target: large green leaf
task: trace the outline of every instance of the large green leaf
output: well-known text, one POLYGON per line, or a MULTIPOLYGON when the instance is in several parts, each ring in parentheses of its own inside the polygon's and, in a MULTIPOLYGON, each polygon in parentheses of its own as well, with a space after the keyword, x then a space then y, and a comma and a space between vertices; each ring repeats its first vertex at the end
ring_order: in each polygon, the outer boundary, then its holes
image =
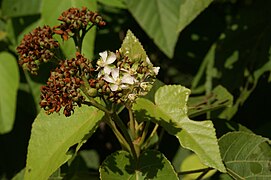
MULTIPOLYGON (((91 10, 92 11, 96 11, 97 9, 97 4, 96 0, 91 1, 79 0, 57 0, 59 1, 51 0, 47 0, 43 2, 42 7, 42 16, 41 18, 44 24, 49 24, 47 25, 54 26, 60 24, 60 21, 57 20, 59 16, 60 16, 62 12, 72 7, 81 8, 84 6, 91 10), (53 11, 51 10, 54 9, 53 11)), ((93 57, 94 47, 95 33, 96 31, 94 26, 86 35, 84 39, 83 44, 82 54, 86 56, 87 58, 91 58, 93 57)), ((74 43, 71 38, 70 40, 66 41, 63 43, 61 43, 62 49, 65 55, 69 57, 74 57, 76 49, 75 48, 74 43)))
POLYGON ((129 30, 128 30, 124 40, 123 41, 122 45, 120 49, 123 53, 131 59, 137 59, 141 58, 142 59, 146 59, 147 55, 143 47, 139 41, 133 33, 129 30))
POLYGON ((199 0, 170 0, 172 1, 164 0, 127 0, 127 5, 129 10, 132 14, 139 24, 145 31, 154 41, 159 48, 169 57, 173 57, 175 45, 178 39, 179 33, 191 22, 198 16, 200 12, 204 10, 213 0, 197 1, 199 0))
POLYGON ((165 178, 169 180, 174 180, 178 179, 177 175, 170 163, 163 154, 157 151, 149 150, 142 153, 137 162, 127 151, 119 151, 114 153, 107 157, 107 158, 102 164, 100 168, 101 180, 108 180, 127 179, 131 180, 146 179, 151 179, 164 180, 165 178))
POLYGON ((229 174, 236 179, 271 179, 270 163, 271 161, 271 153, 270 140, 254 134, 245 132, 230 132, 223 136, 219 140, 219 145, 221 150, 221 154, 227 170, 228 174, 229 174))
POLYGON ((120 8, 126 9, 127 8, 125 2, 125 0, 99 0, 97 1, 103 4, 115 7, 120 8))
POLYGON ((145 31, 154 41, 161 50, 169 57, 173 57, 174 49, 176 43, 178 38, 178 33, 177 29, 178 27, 179 9, 181 1, 179 0, 171 0, 170 2, 167 0, 127 0, 127 5, 129 10, 132 14, 139 24, 145 31))
POLYGON ((179 13, 180 13, 178 25, 178 31, 181 31, 197 17, 201 12, 211 4, 213 0, 206 0, 202 1, 194 0, 182 0, 181 2, 179 13))
POLYGON ((12 129, 15 117, 16 110, 16 106, 17 92, 19 84, 19 76, 18 67, 16 61, 16 59, 10 54, 5 52, 1 52, 3 53, 0 53, 0 82, 1 86, 0 91, 0 134, 9 132, 12 129))
POLYGON ((27 1, 21 0, 3 0, 2 3, 2 8, 1 8, 3 15, 11 17, 14 17, 31 15, 39 14, 40 12, 41 0, 30 0, 26 2, 27 1))
POLYGON ((38 179, 41 180, 46 179, 58 168, 72 157, 74 152, 70 151, 69 152, 69 148, 76 145, 76 152, 84 142, 93 134, 102 118, 103 113, 93 107, 83 106, 75 109, 75 113, 70 117, 65 117, 64 115, 55 113, 51 115, 48 115, 42 110, 35 120, 33 124, 28 149, 25 179, 30 180, 34 180, 38 179))
POLYGON ((142 121, 146 121, 151 120, 158 123, 162 126, 171 134, 176 136, 182 146, 193 151, 198 155, 202 162, 206 165, 217 169, 225 173, 225 169, 221 159, 218 145, 214 127, 211 121, 193 121, 188 118, 187 111, 187 106, 186 106, 190 92, 190 90, 182 86, 178 85, 171 85, 169 86, 164 86, 158 89, 155 95, 155 103, 154 103, 147 99, 139 98, 136 102, 133 108, 135 112, 137 120, 142 121))

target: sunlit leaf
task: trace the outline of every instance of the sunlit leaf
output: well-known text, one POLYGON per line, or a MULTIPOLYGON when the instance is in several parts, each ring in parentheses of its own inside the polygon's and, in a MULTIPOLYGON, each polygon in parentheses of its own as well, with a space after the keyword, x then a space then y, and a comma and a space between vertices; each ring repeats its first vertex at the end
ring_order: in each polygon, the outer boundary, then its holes
POLYGON ((152 179, 163 180, 166 178, 171 180, 178 179, 176 174, 173 168, 170 163, 163 154, 157 151, 149 150, 142 153, 137 162, 127 151, 118 151, 110 155, 106 159, 102 164, 100 168, 101 179, 104 180, 128 179, 132 180, 143 179, 152 179))
POLYGON ((97 127, 103 115, 102 111, 99 111, 93 107, 83 106, 75 109, 75 113, 68 118, 61 114, 53 113, 55 114, 48 115, 42 110, 33 123, 28 149, 25 179, 32 180, 36 180, 37 179, 41 180, 46 179, 58 168, 64 163, 68 161, 87 139, 93 134, 97 127), (73 146, 76 149, 69 149, 73 146))
POLYGON ((155 103, 154 103, 147 99, 139 98, 136 102, 133 108, 135 112, 137 120, 142 121, 147 121, 151 120, 159 124, 163 127, 171 134, 176 136, 182 146, 195 152, 199 157, 203 164, 217 169, 225 173, 225 169, 221 159, 218 145, 214 127, 211 121, 193 121, 188 118, 187 113, 187 108, 186 104, 191 90, 179 85, 170 85, 168 86, 164 86, 158 89, 155 95, 155 103))
POLYGON ((15 118, 16 108, 17 92, 19 85, 19 72, 15 57, 12 55, 6 52, 2 52, 1 54, 0 52, 0 82, 1 86, 0 91, 0 134, 6 133, 12 130, 15 118))
MULTIPOLYGON (((199 159, 197 155, 193 154, 190 155, 184 159, 181 165, 180 169, 181 173, 183 171, 190 171, 200 169, 208 168, 208 167, 202 164, 199 159)), ((182 176, 182 178, 180 179, 187 180, 197 179, 197 177, 203 172, 198 172, 200 173, 193 173, 182 176)), ((201 179, 205 179, 212 176, 216 171, 217 170, 209 170, 208 173, 201 179)))
POLYGON ((271 173, 270 169, 271 165, 271 151, 270 140, 254 134, 245 132, 230 132, 223 136, 219 140, 219 145, 221 150, 221 154, 227 170, 228 174, 229 174, 236 179, 271 179, 271 173))
POLYGON ((123 41, 122 45, 120 49, 120 51, 130 58, 131 59, 146 59, 147 56, 145 51, 143 47, 139 41, 135 36, 130 30, 128 30, 124 40, 123 41))

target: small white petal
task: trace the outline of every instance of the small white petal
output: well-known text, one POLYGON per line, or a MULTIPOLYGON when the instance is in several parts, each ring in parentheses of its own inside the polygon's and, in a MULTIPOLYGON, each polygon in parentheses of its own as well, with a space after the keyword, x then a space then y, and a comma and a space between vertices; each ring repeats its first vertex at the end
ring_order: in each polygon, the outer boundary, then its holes
POLYGON ((98 54, 102 57, 103 62, 106 62, 108 54, 107 51, 105 51, 98 54))
POLYGON ((110 89, 113 91, 117 91, 118 89, 118 85, 114 84, 109 84, 110 89))
POLYGON ((153 72, 154 70, 155 75, 158 75, 160 68, 161 67, 153 67, 153 72))
POLYGON ((152 64, 149 58, 147 57, 146 56, 146 61, 148 64, 152 64))
POLYGON ((112 76, 115 81, 119 78, 119 69, 117 68, 115 68, 111 70, 111 72, 112 76))
POLYGON ((116 59, 116 55, 114 53, 110 53, 108 57, 107 56, 106 64, 112 64, 116 59))
POLYGON ((120 87, 122 89, 128 89, 128 86, 124 84, 121 84, 120 87))
POLYGON ((122 78, 122 83, 130 84, 134 84, 135 80, 136 79, 128 74, 125 74, 122 78))
POLYGON ((102 70, 100 70, 98 74, 98 78, 99 78, 104 74, 102 70))
POLYGON ((113 77, 111 77, 106 74, 102 79, 110 83, 115 83, 114 79, 111 78, 113 77))
POLYGON ((108 66, 105 66, 104 69, 104 74, 108 74, 109 75, 112 70, 113 69, 108 66))

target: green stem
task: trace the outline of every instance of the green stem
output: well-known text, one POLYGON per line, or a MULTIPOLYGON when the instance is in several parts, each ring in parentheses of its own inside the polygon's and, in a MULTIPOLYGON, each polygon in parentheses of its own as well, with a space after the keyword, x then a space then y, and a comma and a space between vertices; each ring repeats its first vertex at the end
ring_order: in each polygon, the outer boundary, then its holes
POLYGON ((147 135, 150 123, 150 121, 147 121, 146 123, 143 131, 141 137, 139 144, 141 146, 145 140, 146 136, 147 135))
POLYGON ((208 170, 208 171, 213 169, 209 167, 207 168, 205 168, 193 170, 186 171, 178 172, 178 175, 182 175, 191 174, 195 173, 204 172, 208 170))
POLYGON ((112 115, 113 119, 119 127, 124 136, 124 137, 129 145, 131 149, 131 152, 135 159, 136 157, 136 160, 139 156, 138 152, 136 152, 134 145, 132 141, 125 125, 120 118, 116 113, 117 112, 114 112, 110 115, 112 115))
POLYGON ((152 131, 150 135, 145 142, 143 148, 146 148, 149 144, 151 140, 155 134, 159 126, 159 124, 155 124, 155 126, 152 131))
POLYGON ((131 107, 129 107, 131 106, 127 107, 129 114, 129 126, 131 133, 132 138, 133 140, 136 139, 135 124, 135 122, 133 112, 131 107))
POLYGON ((207 169, 201 173, 196 179, 196 180, 200 180, 201 179, 208 173, 210 169, 207 169))
POLYGON ((114 122, 109 114, 106 114, 106 122, 110 128, 111 128, 114 133, 116 137, 120 143, 122 147, 122 148, 126 149, 126 150, 131 152, 131 149, 129 145, 123 136, 119 131, 114 122))

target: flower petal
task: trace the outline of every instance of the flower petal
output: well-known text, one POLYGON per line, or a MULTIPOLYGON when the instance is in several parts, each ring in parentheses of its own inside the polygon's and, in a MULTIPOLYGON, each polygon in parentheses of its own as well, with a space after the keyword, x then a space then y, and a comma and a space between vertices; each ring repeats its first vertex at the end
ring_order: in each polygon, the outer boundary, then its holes
POLYGON ((105 62, 106 62, 108 54, 107 51, 105 51, 98 54, 102 57, 102 61, 105 62))
POLYGON ((147 64, 153 65, 152 64, 149 58, 147 56, 146 59, 147 64))
POLYGON ((108 66, 105 66, 104 69, 104 74, 108 74, 109 75, 112 70, 113 69, 108 66))
POLYGON ((131 84, 135 84, 133 83, 137 80, 135 78, 128 74, 124 74, 124 76, 122 78, 122 83, 131 84))
POLYGON ((156 74, 154 75, 158 75, 160 68, 161 67, 153 67, 153 72, 156 74))
POLYGON ((114 79, 106 74, 102 79, 110 83, 114 83, 113 84, 115 83, 114 79))
POLYGON ((103 70, 100 70, 97 77, 100 78, 103 74, 104 76, 104 74, 103 70))
POLYGON ((112 76, 115 81, 119 78, 119 69, 117 68, 115 68, 111 70, 111 72, 112 76))
POLYGON ((116 55, 114 53, 110 52, 109 56, 107 57, 106 64, 108 65, 113 63, 116 59, 116 55))

